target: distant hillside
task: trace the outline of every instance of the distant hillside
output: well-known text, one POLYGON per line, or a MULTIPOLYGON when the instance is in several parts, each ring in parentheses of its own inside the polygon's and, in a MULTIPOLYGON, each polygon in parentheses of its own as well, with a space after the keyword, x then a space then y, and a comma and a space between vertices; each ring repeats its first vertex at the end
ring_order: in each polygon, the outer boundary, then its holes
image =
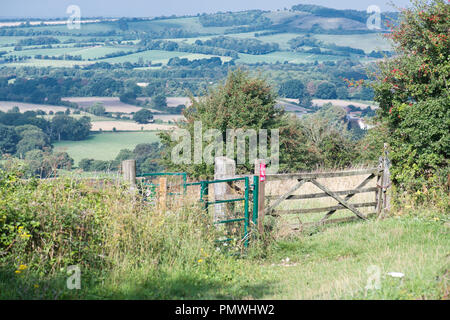
MULTIPOLYGON (((292 6, 292 10, 297 11, 307 12, 321 17, 344 18, 357 21, 365 24, 370 14, 365 11, 351 10, 353 9, 340 10, 316 5, 302 4, 292 6)), ((399 13, 395 12, 386 12, 382 13, 382 20, 389 19, 397 19, 399 13)))
MULTIPOLYGON (((233 27, 226 31, 226 33, 245 32, 268 30, 272 30, 276 32, 291 32, 306 31, 314 33, 336 33, 340 34, 374 32, 367 28, 366 21, 370 15, 366 11, 350 10, 341 10, 314 5, 306 5, 300 4, 292 7, 292 10, 273 11, 251 10, 247 11, 206 14, 199 16, 199 21, 203 27, 233 27)), ((382 29, 386 20, 395 20, 398 14, 393 12, 381 13, 382 21, 382 29)))

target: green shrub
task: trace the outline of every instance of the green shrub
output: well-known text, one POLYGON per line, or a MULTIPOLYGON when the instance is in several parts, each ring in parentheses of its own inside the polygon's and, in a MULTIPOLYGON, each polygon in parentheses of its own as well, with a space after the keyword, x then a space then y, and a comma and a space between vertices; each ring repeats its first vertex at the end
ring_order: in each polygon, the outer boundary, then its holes
POLYGON ((88 180, 77 180, 65 178, 46 180, 22 180, 20 171, 10 172, 0 171, 0 249, 3 253, 0 257, 0 278, 5 281, 11 281, 10 277, 15 277, 14 270, 28 276, 22 281, 59 281, 68 266, 77 264, 85 274, 85 283, 91 279, 101 279, 103 274, 109 274, 109 285, 113 286, 138 268, 144 268, 156 279, 169 272, 188 274, 201 273, 213 273, 216 265, 221 262, 220 253, 215 250, 216 232, 207 214, 197 206, 196 202, 192 205, 187 204, 174 209, 170 212, 160 210, 143 201, 139 195, 130 193, 128 187, 108 180, 93 183, 88 180), (5 269, 9 275, 4 279, 5 269))
POLYGON ((392 33, 387 34, 392 40, 397 56, 383 61, 379 64, 379 71, 374 77, 375 100, 381 105, 378 114, 379 118, 389 130, 388 140, 392 149, 391 155, 393 167, 391 171, 393 180, 398 187, 411 193, 435 187, 439 170, 449 166, 450 136, 450 97, 447 83, 450 75, 449 60, 450 44, 448 38, 450 6, 444 0, 415 1, 412 7, 402 11, 400 22, 392 28, 392 33))

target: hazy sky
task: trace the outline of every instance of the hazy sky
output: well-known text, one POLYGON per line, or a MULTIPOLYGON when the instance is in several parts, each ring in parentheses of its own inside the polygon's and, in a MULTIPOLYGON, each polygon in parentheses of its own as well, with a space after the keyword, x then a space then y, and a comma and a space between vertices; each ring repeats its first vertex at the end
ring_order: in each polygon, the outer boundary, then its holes
POLYGON ((190 15, 204 12, 208 13, 220 11, 235 11, 251 9, 273 10, 287 8, 299 3, 306 4, 316 4, 341 9, 351 9, 364 10, 370 5, 378 5, 384 12, 393 8, 387 4, 393 3, 397 6, 403 7, 409 5, 409 0, 317 0, 197 0, 165 0, 161 1, 149 0, 0 0, 0 17, 67 17, 66 11, 67 7, 72 4, 80 6, 81 11, 81 15, 85 17, 100 16, 110 16, 119 17, 123 16, 142 17, 148 17, 166 15, 190 15))

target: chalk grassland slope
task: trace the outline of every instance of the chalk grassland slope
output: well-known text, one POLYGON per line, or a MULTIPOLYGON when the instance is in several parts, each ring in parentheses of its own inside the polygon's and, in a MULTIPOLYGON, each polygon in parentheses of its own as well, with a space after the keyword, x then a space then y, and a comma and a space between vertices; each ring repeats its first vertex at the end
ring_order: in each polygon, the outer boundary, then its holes
POLYGON ((305 12, 271 12, 264 15, 273 21, 274 27, 280 26, 296 29, 303 29, 308 30, 314 27, 319 27, 325 30, 340 30, 367 31, 367 26, 359 21, 341 17, 325 17, 319 16, 305 12))
MULTIPOLYGON (((325 43, 334 43, 340 46, 349 46, 357 49, 361 49, 368 53, 374 50, 391 50, 391 44, 379 34, 374 33, 364 34, 335 34, 331 35, 325 34, 314 34, 298 31, 300 32, 288 32, 278 33, 271 35, 255 36, 256 32, 250 32, 226 34, 227 37, 246 39, 255 39, 269 43, 277 43, 280 47, 280 51, 290 50, 289 40, 304 35, 309 34, 313 37, 325 43)), ((172 41, 183 42, 193 44, 197 40, 206 41, 216 36, 214 34, 209 36, 205 36, 189 38, 168 39, 172 41)))
POLYGON ((148 132, 147 130, 142 132, 127 132, 105 133, 91 135, 87 140, 79 141, 63 141, 54 143, 55 149, 57 151, 66 151, 74 160, 76 165, 82 158, 90 158, 98 160, 111 160, 115 158, 121 149, 133 149, 137 144, 159 142, 157 131, 148 132))

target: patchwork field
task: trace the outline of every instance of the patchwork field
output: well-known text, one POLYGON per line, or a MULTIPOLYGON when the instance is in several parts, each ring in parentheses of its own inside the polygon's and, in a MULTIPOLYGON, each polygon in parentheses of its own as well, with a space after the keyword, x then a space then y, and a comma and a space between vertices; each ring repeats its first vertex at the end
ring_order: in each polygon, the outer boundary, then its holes
POLYGON ((40 59, 36 59, 32 58, 21 62, 17 62, 9 63, 8 66, 13 67, 49 67, 56 68, 61 67, 61 68, 78 66, 82 66, 91 64, 94 62, 88 61, 65 60, 58 60, 40 59))
POLYGON ((98 160, 113 160, 117 155, 121 149, 133 149, 137 144, 159 142, 157 131, 143 131, 141 132, 133 132, 101 133, 91 135, 87 140, 77 141, 67 141, 55 142, 54 145, 56 151, 65 151, 74 159, 76 166, 82 158, 90 158, 98 160))
POLYGON ((68 108, 64 106, 45 105, 28 103, 11 101, 0 101, 0 111, 6 112, 7 111, 16 106, 19 108, 20 112, 31 111, 42 110, 46 112, 47 113, 50 111, 56 112, 59 111, 64 111, 68 108))
POLYGON ((364 109, 370 106, 372 109, 377 108, 378 108, 378 105, 372 101, 367 101, 362 102, 349 100, 329 99, 313 99, 312 102, 313 105, 321 107, 322 106, 327 103, 331 103, 336 106, 345 107, 349 105, 352 105, 359 108, 364 109))
POLYGON ((336 56, 328 55, 321 55, 306 53, 299 52, 281 51, 277 51, 271 53, 259 55, 253 55, 240 53, 237 62, 242 63, 246 63, 250 64, 255 63, 282 63, 286 62, 293 63, 304 63, 317 61, 321 62, 326 61, 334 61, 338 58, 336 56))
MULTIPOLYGON (((113 131, 114 129, 118 131, 138 131, 147 130, 145 131, 154 130, 170 130, 175 128, 176 126, 172 125, 158 124, 153 123, 145 124, 139 124, 133 121, 124 121, 116 120, 118 121, 111 120, 113 121, 93 121, 91 131, 113 131)), ((177 119, 175 117, 169 118, 171 122, 177 119)), ((159 119, 156 116, 155 119, 159 119)))
POLYGON ((322 41, 326 43, 334 43, 339 46, 350 46, 350 47, 364 50, 366 53, 370 53, 373 50, 392 50, 392 46, 387 39, 383 38, 381 34, 362 34, 340 35, 333 35, 319 34, 315 34, 314 37, 315 38, 322 41))
POLYGON ((220 57, 223 62, 231 60, 231 57, 226 57, 211 55, 193 53, 173 51, 155 50, 146 51, 135 53, 129 55, 99 60, 99 61, 111 63, 118 63, 129 62, 134 63, 138 62, 141 57, 145 61, 150 61, 153 63, 159 63, 166 64, 172 58, 176 57, 183 58, 187 58, 188 60, 203 59, 208 59, 212 57, 220 57))
MULTIPOLYGON (((179 105, 183 104, 186 106, 190 106, 191 104, 190 98, 188 97, 168 97, 166 98, 167 102, 167 106, 170 107, 176 107, 179 105)), ((140 101, 147 101, 145 100, 151 101, 151 98, 149 97, 140 97, 136 99, 140 101)))
POLYGON ((104 107, 106 112, 119 112, 128 113, 140 111, 141 107, 139 107, 121 102, 118 97, 66 97, 61 100, 69 101, 77 104, 80 108, 85 109, 90 107, 96 103, 102 103, 104 107))

